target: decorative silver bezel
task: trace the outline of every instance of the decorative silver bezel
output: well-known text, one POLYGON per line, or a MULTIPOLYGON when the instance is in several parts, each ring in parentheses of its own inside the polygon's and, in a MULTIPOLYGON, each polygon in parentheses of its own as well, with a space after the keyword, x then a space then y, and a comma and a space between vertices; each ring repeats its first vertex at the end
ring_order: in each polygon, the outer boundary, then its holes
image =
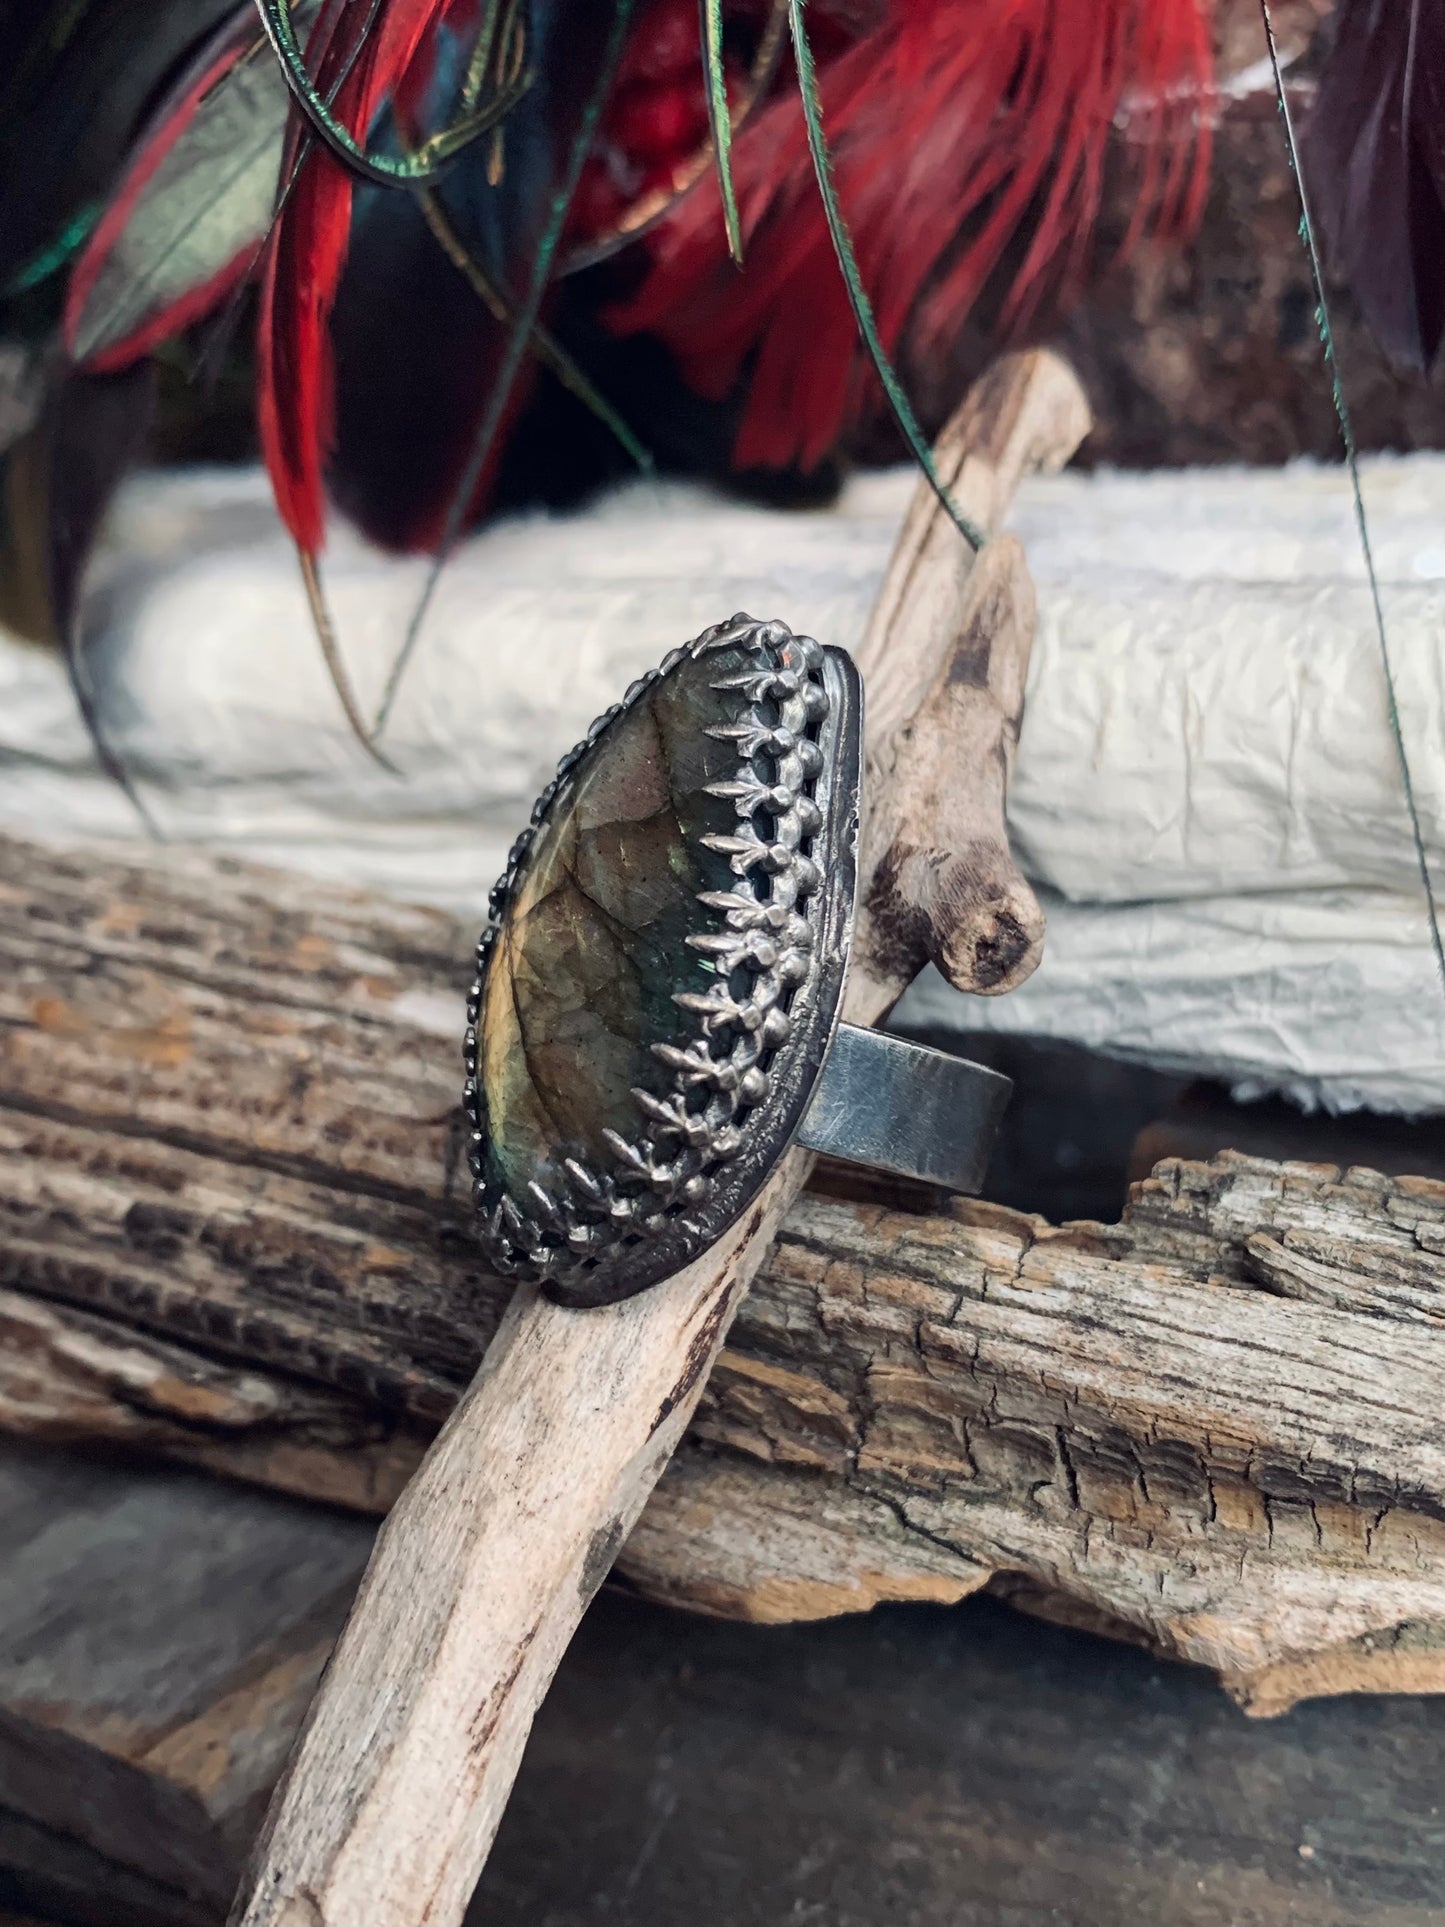
POLYGON ((578 1307, 616 1302, 683 1268, 740 1215, 795 1132, 822 1067, 840 1006, 854 906, 862 694, 850 660, 781 624, 739 616, 704 633, 633 684, 563 759, 509 855, 506 871, 491 893, 489 922, 479 942, 464 1051, 474 1193, 488 1259, 501 1272, 541 1280, 551 1297, 578 1307), (715 972, 706 991, 679 986, 673 1001, 697 1017, 697 1035, 685 1048, 661 1042, 651 1048, 673 1075, 665 1097, 635 1088, 639 1128, 633 1139, 605 1133, 616 1162, 606 1171, 568 1159, 562 1196, 533 1181, 527 1205, 485 1182, 486 1115, 478 1064, 478 1028, 491 950, 508 912, 538 831, 578 767, 622 714, 683 662, 731 646, 755 654, 758 665, 713 686, 740 692, 739 718, 709 732, 737 746, 736 774, 708 789, 736 809, 736 832, 702 840, 730 863, 734 887, 699 899, 726 927, 692 934, 687 943, 715 972))

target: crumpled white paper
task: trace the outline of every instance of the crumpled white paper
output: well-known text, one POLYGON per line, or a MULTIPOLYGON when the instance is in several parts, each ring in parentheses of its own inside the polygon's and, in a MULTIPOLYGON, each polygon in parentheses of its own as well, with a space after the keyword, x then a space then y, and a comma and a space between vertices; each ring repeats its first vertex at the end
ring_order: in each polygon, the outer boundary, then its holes
MULTIPOLYGON (((1296 468, 1063 477, 1026 483, 1013 516, 1039 590, 1040 624, 1009 817, 1017 849, 1051 911, 1046 960, 1032 983, 1004 999, 965 999, 926 977, 907 1000, 911 1017, 965 1028, 1044 1034, 1341 1108, 1445 1110, 1445 997, 1435 973, 1350 498, 1339 471, 1296 468)), ((511 520, 467 544, 443 575, 386 743, 404 777, 377 770, 350 739, 312 639, 293 560, 255 471, 196 471, 139 478, 124 496, 89 597, 97 678, 111 733, 168 834, 479 914, 516 830, 559 755, 640 670, 711 621, 744 607, 848 645, 859 638, 915 478, 903 471, 857 479, 835 509, 788 514, 727 502, 693 487, 633 485, 576 516, 511 520)), ((1445 872, 1445 458, 1418 456, 1367 464, 1366 486, 1405 732, 1430 857, 1445 872)), ((97 771, 55 658, 0 635, 0 822, 21 833, 62 838, 136 835, 130 806, 97 771)), ((364 707, 373 704, 426 573, 425 564, 382 557, 339 529, 327 557, 328 595, 364 707)))

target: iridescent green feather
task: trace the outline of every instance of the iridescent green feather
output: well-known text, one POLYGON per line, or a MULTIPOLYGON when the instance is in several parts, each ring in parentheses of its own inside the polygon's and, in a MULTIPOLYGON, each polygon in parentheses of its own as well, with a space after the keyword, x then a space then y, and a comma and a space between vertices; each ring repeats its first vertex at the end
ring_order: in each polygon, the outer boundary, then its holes
POLYGON ((70 265, 88 240, 103 209, 99 201, 88 204, 75 214, 58 235, 19 269, 0 293, 0 298, 9 298, 29 291, 70 265))
POLYGON ((739 216, 731 168, 732 123, 727 94, 723 50, 722 0, 700 0, 700 8, 705 86, 714 163, 723 205, 725 230, 730 254, 737 264, 742 265, 743 249, 739 216))
POLYGON ((293 23, 290 0, 256 0, 261 21, 293 95, 312 130, 358 176, 379 185, 416 187, 435 184, 461 152, 499 127, 531 85, 531 74, 522 68, 513 81, 429 139, 407 157, 365 150, 334 114, 328 101, 314 86, 293 23))
POLYGON ((929 446, 879 336, 870 300, 864 287, 848 227, 841 211, 823 124, 816 70, 804 22, 804 0, 788 0, 789 18, 811 158, 829 230, 855 318, 897 423, 927 480, 960 533, 976 550, 984 546, 987 534, 962 513, 939 477, 929 446))

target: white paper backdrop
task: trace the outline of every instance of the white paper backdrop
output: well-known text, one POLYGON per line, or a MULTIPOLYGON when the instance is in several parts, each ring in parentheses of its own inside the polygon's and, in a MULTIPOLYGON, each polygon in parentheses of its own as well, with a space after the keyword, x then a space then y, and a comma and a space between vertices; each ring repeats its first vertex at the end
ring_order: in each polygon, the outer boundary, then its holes
MULTIPOLYGON (((1302 468, 1063 477, 1027 484, 1014 514, 1040 593, 1040 628, 1010 813, 1015 843, 1051 910, 1046 962, 1028 987, 1004 999, 964 999, 925 979, 909 1008, 933 1021, 1042 1033, 1343 1108, 1445 1109, 1445 999, 1434 972, 1350 502, 1338 472, 1302 468)), ((470 543, 444 574, 387 743, 405 777, 378 771, 350 740, 316 652, 291 558, 257 473, 213 471, 141 478, 123 498, 89 603, 101 695, 112 733, 168 834, 479 914, 507 847, 558 756, 641 668, 717 617, 748 607, 847 645, 858 638, 914 480, 905 472, 860 478, 833 510, 792 514, 745 507, 681 486, 627 488, 580 516, 515 520, 470 543)), ((1423 456, 1367 464, 1366 482, 1406 731, 1430 853, 1445 874, 1445 459, 1423 456)), ((135 836, 127 803, 95 770, 57 661, 0 634, 0 823, 30 835, 135 836)), ((340 530, 326 559, 330 599, 364 702, 374 699, 424 577, 424 565, 380 557, 340 530)))

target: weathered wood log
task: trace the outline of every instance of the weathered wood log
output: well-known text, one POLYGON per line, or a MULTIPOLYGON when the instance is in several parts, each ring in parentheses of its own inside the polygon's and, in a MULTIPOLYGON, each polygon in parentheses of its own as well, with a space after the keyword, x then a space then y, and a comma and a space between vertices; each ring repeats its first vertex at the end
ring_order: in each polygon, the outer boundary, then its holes
MULTIPOLYGON (((1439 1441, 1445 1300, 1445 1185, 1229 1160, 1164 1166, 1118 1227, 1053 1229, 981 1206, 921 1217, 814 1195, 797 1206, 732 1331, 689 1438, 623 1554, 624 1575, 650 1594, 717 1613, 776 1619, 849 1611, 889 1597, 953 1598, 985 1582, 1031 1606, 1212 1666, 1252 1711, 1274 1711, 1309 1693, 1445 1687, 1445 1461, 1439 1441)), ((455 1093, 454 1041, 469 935, 446 918, 179 851, 133 860, 0 842, 0 1288, 5 1289, 0 1425, 32 1438, 113 1440, 365 1509, 385 1510, 475 1367, 507 1294, 473 1270, 464 1203, 437 1196, 455 1093)))

